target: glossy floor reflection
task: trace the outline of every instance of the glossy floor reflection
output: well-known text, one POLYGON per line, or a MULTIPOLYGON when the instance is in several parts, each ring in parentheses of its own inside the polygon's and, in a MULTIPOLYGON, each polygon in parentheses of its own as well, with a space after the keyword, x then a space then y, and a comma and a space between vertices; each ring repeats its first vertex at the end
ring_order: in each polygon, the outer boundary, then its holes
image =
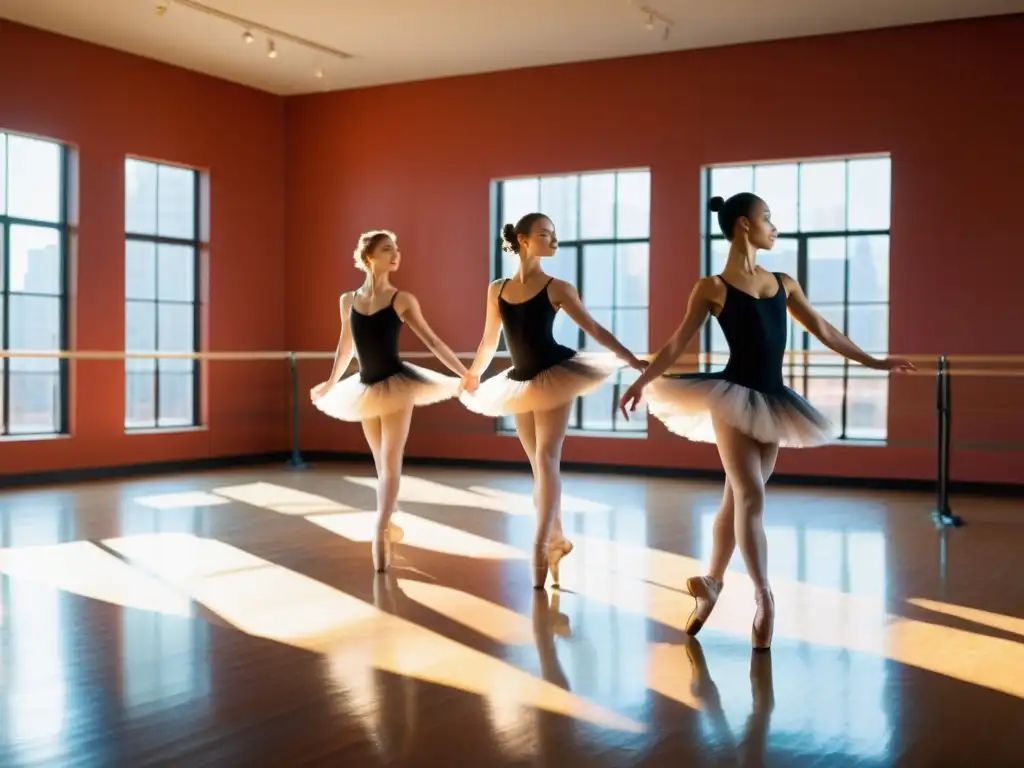
POLYGON ((304 472, 269 469, 7 493, 0 500, 0 766, 64 765, 558 765, 923 765, 1020 765, 1017 730, 1024 714, 1024 582, 1019 577, 1024 525, 1018 504, 974 498, 957 501, 970 526, 942 537, 930 526, 928 497, 773 487, 767 511, 773 579, 779 615, 771 654, 751 653, 752 592, 738 557, 719 606, 697 644, 681 632, 692 601, 682 592, 686 577, 702 571, 720 490, 702 483, 632 478, 567 477, 564 526, 578 546, 563 565, 562 591, 533 591, 527 558, 534 524, 526 475, 417 469, 404 478, 398 519, 407 533, 390 576, 374 576, 368 550, 375 490, 367 467, 338 465, 304 472))

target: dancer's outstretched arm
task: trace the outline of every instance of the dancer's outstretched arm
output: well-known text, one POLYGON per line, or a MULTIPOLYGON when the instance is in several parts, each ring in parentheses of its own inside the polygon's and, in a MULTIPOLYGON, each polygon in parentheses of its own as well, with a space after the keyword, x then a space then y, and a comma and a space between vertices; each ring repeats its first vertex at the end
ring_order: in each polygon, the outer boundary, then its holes
POLYGON ((857 345, 820 315, 810 303, 798 282, 788 275, 782 274, 782 279, 787 295, 787 307, 792 317, 825 346, 845 358, 861 364, 872 369, 898 371, 914 370, 915 366, 909 361, 898 357, 876 358, 860 349, 857 345))
POLYGON ((583 331, 600 344, 610 350, 620 359, 633 368, 643 370, 647 365, 646 361, 640 360, 609 331, 594 319, 584 305, 576 288, 566 281, 555 279, 550 283, 549 295, 553 304, 561 308, 583 331))
POLYGON ((642 396, 643 389, 653 380, 665 373, 681 356, 711 312, 713 305, 711 299, 716 289, 711 278, 701 278, 692 289, 683 321, 667 342, 662 347, 638 380, 629 387, 620 400, 620 410, 628 420, 628 412, 635 411, 642 396))
POLYGON ((442 341, 431 328, 423 316, 419 302, 414 295, 406 291, 401 291, 395 301, 395 310, 399 316, 414 332, 437 358, 441 362, 462 379, 469 373, 466 368, 447 344, 442 341))
POLYGON ((340 337, 336 351, 334 364, 330 375, 327 380, 311 390, 311 399, 315 400, 326 395, 340 379, 347 369, 353 356, 354 348, 349 319, 352 304, 353 294, 349 292, 342 295, 339 300, 339 309, 341 321, 340 337))
POLYGON ((488 369, 496 352, 502 328, 501 320, 498 303, 498 296, 503 280, 496 280, 490 284, 487 294, 486 313, 484 330, 473 362, 470 367, 469 372, 472 376, 479 377, 488 369))

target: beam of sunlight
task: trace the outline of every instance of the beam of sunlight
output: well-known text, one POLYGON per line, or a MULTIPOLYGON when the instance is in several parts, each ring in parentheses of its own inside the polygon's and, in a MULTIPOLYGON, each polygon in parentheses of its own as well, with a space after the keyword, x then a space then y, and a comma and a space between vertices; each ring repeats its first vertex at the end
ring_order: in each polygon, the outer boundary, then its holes
MULTIPOLYGON (((477 559, 516 560, 526 558, 527 554, 517 548, 404 512, 397 512, 393 518, 395 524, 403 528, 405 534, 400 547, 411 547, 449 555, 477 559)), ((333 533, 355 542, 372 542, 376 524, 376 512, 351 512, 341 514, 315 515, 306 519, 333 533)))
POLYGON ((207 492, 199 491, 189 491, 191 492, 169 493, 135 497, 130 500, 134 503, 151 509, 165 510, 210 507, 229 504, 231 500, 207 492))
POLYGON ((60 544, 0 550, 0 571, 10 577, 47 585, 73 594, 124 607, 141 609, 158 613, 188 617, 193 614, 191 602, 188 598, 157 580, 139 572, 123 561, 90 542, 78 541, 60 544))
POLYGON ((958 618, 987 627, 1004 631, 1024 637, 1024 618, 1014 617, 959 605, 936 601, 923 598, 909 598, 906 602, 926 610, 958 618))
POLYGON ((653 643, 648 646, 648 670, 647 685, 648 689, 668 699, 695 710, 701 709, 701 703, 693 693, 693 672, 685 646, 666 643, 653 643))
POLYGON ((457 589, 413 580, 399 579, 398 583, 402 592, 412 600, 489 638, 507 645, 531 645, 535 642, 531 619, 505 607, 457 589))
MULTIPOLYGON (((512 514, 533 516, 535 512, 532 493, 520 493, 483 486, 470 486, 467 490, 481 496, 504 501, 506 511, 512 514)), ((583 514, 592 513, 604 513, 613 510, 610 505, 563 493, 561 500, 561 509, 563 513, 583 514)))
POLYGON ((228 486, 213 489, 213 493, 224 498, 240 502, 288 516, 302 516, 326 513, 352 511, 354 508, 346 504, 321 496, 271 483, 257 482, 249 484, 228 486))
POLYGON ((644 727, 476 650, 464 646, 413 623, 384 612, 327 585, 261 559, 219 541, 182 534, 154 534, 106 540, 108 547, 156 572, 241 631, 333 657, 339 654, 350 664, 367 666, 489 698, 497 690, 504 696, 515 694, 521 704, 585 721, 601 727, 640 733, 644 727), (384 637, 394 638, 394 642, 382 643, 384 637))

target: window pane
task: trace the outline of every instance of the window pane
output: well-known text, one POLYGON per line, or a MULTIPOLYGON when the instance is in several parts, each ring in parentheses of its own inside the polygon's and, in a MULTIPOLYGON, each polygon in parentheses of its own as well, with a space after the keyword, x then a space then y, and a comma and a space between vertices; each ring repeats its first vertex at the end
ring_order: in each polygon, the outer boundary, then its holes
POLYGON ((651 176, 649 170, 618 173, 616 204, 617 239, 648 238, 650 229, 651 187, 651 176))
POLYGON ((753 192, 766 201, 771 212, 772 221, 780 232, 796 233, 798 229, 798 166, 794 164, 775 164, 755 167, 753 192))
POLYGON ((193 424, 193 376, 191 372, 183 372, 160 370, 159 375, 159 413, 158 426, 162 427, 179 426, 187 426, 193 424))
MULTIPOLYGON (((752 166, 734 166, 711 168, 710 195, 722 197, 726 199, 735 194, 742 192, 751 192, 754 187, 754 175, 752 166)), ((712 214, 713 223, 717 233, 717 218, 712 214)))
MULTIPOLYGON (((61 299, 54 297, 41 297, 13 294, 9 296, 10 305, 9 328, 9 349, 28 351, 59 351, 61 332, 61 299)), ((54 372, 58 370, 59 362, 58 358, 11 358, 10 365, 13 376, 13 371, 54 372)))
POLYGON ((637 355, 647 352, 649 347, 648 334, 648 309, 617 309, 614 318, 614 334, 624 346, 637 355))
POLYGON ((502 251, 501 259, 502 271, 498 277, 511 278, 514 274, 519 265, 519 260, 517 254, 512 254, 502 251))
POLYGON ((61 209, 61 147, 57 143, 16 135, 8 135, 7 146, 7 182, 8 214, 13 217, 56 223, 60 221, 61 209))
POLYGON ((7 176, 6 169, 7 143, 7 138, 6 134, 0 133, 0 214, 6 214, 6 180, 7 176))
POLYGON ((580 177, 580 239, 609 239, 614 237, 615 213, 615 173, 603 173, 601 174, 585 174, 580 177))
POLYGON ((866 237, 852 237, 848 239, 848 252, 850 263, 850 277, 849 298, 850 302, 870 301, 887 302, 889 298, 889 235, 866 237))
POLYGON ((163 237, 172 237, 186 239, 195 238, 195 171, 161 164, 158 168, 158 234, 163 237))
POLYGON ((710 323, 711 331, 711 348, 707 351, 714 352, 729 352, 728 343, 717 318, 709 318, 707 322, 710 323))
MULTIPOLYGON (((127 301, 125 322, 126 342, 125 348, 127 352, 151 352, 156 350, 156 304, 151 302, 127 301)), ((156 360, 152 358, 135 358, 126 360, 126 368, 129 372, 148 371, 155 370, 156 360)))
POLYGON ((788 238, 778 238, 772 251, 762 251, 758 253, 758 262, 761 267, 772 272, 783 272, 795 278, 798 273, 798 245, 796 239, 788 238))
POLYGON ((724 269, 730 246, 729 242, 723 239, 713 239, 711 242, 711 268, 708 275, 716 275, 721 273, 724 269))
MULTIPOLYGON (((844 330, 844 307, 841 302, 837 304, 815 304, 815 308, 823 318, 841 332, 844 330)), ((808 333, 809 341, 809 350, 814 351, 827 351, 828 349, 817 338, 808 333)), ((823 359, 819 354, 811 358, 812 362, 817 362, 823 359)))
POLYGON ((800 166, 800 231, 819 231, 844 230, 846 225, 846 165, 844 161, 805 163, 800 166))
MULTIPOLYGON (((195 347, 194 326, 194 310, 193 305, 159 304, 157 310, 157 349, 162 352, 193 352, 195 347)), ((161 372, 168 371, 186 372, 192 370, 193 364, 192 359, 159 359, 158 368, 161 372)))
POLYGON ((572 349, 578 349, 580 345, 580 329, 565 312, 560 311, 556 316, 553 326, 553 334, 556 342, 572 349))
POLYGON ((850 378, 847 384, 847 421, 846 436, 855 439, 885 439, 887 428, 888 380, 876 378, 850 378))
POLYGON ((561 240, 570 241, 578 239, 578 214, 579 176, 567 176, 547 177, 540 179, 540 203, 533 210, 539 210, 549 216, 555 226, 556 236, 561 240))
POLYGON ((823 371, 827 376, 812 376, 808 378, 806 396, 809 402, 820 411, 837 426, 842 426, 843 387, 842 372, 841 368, 836 370, 838 376, 832 375, 833 371, 829 370, 823 371))
POLYGON ((499 222, 499 230, 506 223, 515 224, 524 214, 539 211, 539 181, 536 177, 526 179, 516 179, 502 182, 502 201, 501 222, 499 222))
POLYGON ((887 158, 872 158, 850 161, 848 166, 849 182, 849 198, 847 215, 848 229, 890 229, 891 177, 891 160, 887 158))
POLYGON ((128 369, 126 375, 125 406, 125 428, 141 428, 154 427, 156 417, 155 402, 155 373, 128 369))
POLYGON ((615 287, 617 291, 616 305, 620 307, 647 307, 649 303, 649 245, 645 243, 616 246, 615 263, 615 287))
POLYGON ((565 281, 573 285, 577 285, 577 249, 574 245, 564 248, 559 248, 553 258, 545 259, 543 265, 546 272, 551 276, 565 281))
POLYGON ((157 260, 158 268, 157 292, 159 300, 193 302, 195 297, 195 249, 188 246, 161 244, 158 248, 157 260))
POLYGON ((851 340, 865 351, 874 355, 888 355, 889 319, 889 310, 887 305, 849 305, 848 310, 848 317, 849 329, 847 334, 851 340))
POLYGON ((62 295, 61 248, 61 235, 58 229, 21 225, 10 225, 10 291, 58 295, 62 295))
POLYGON ((150 235, 157 235, 157 168, 155 164, 127 158, 125 166, 125 198, 126 232, 150 235))
POLYGON ((807 242, 807 253, 808 257, 806 286, 804 288, 808 298, 812 303, 825 302, 843 302, 845 289, 846 253, 847 244, 846 238, 810 238, 807 242))
POLYGON ((610 308, 614 306, 615 278, 615 246, 607 245, 584 246, 583 281, 581 296, 589 310, 600 308, 610 308))
POLYGON ((127 299, 152 300, 156 298, 156 245, 151 242, 132 240, 126 240, 125 269, 125 287, 127 299))
POLYGON ((9 434, 26 434, 55 433, 59 431, 60 423, 60 375, 56 372, 42 372, 38 370, 14 370, 13 365, 9 376, 10 396, 10 415, 9 434))
POLYGON ((586 430, 601 431, 611 431, 613 427, 613 409, 615 390, 614 384, 610 380, 597 390, 583 398, 582 428, 586 430))

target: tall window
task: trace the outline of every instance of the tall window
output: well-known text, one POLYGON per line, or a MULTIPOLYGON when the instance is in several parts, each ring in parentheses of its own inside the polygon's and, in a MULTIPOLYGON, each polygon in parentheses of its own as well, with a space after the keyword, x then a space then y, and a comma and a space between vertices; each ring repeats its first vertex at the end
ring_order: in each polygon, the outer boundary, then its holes
MULTIPOLYGON (((127 158, 125 169, 126 243, 126 351, 134 352, 188 353, 198 351, 198 266, 201 246, 199 219, 199 175, 195 170, 127 158)), ((183 358, 179 359, 130 359, 126 361, 125 429, 179 428, 199 424, 199 362, 183 358)))
MULTIPOLYGON (((889 257, 891 161, 887 156, 854 159, 706 168, 705 188, 709 196, 726 197, 741 191, 753 191, 767 202, 780 235, 773 251, 759 254, 759 263, 768 270, 786 272, 799 281, 812 304, 835 326, 871 355, 888 355, 889 329, 889 257)), ((814 353, 806 357, 790 356, 785 371, 789 383, 841 427, 845 439, 885 441, 887 434, 888 381, 885 374, 846 361, 828 352, 818 340, 790 320, 787 351, 814 353)), ((705 223, 704 275, 717 274, 723 269, 729 245, 719 231, 715 214, 709 213, 705 223)), ((704 349, 711 352, 708 370, 721 368, 728 358, 728 347, 717 323, 712 320, 704 330, 704 349)))
MULTIPOLYGON (((503 180, 495 184, 496 233, 504 223, 514 223, 527 212, 540 211, 552 218, 560 244, 556 256, 544 263, 546 272, 574 284, 595 319, 614 333, 624 345, 638 354, 648 351, 650 192, 650 170, 644 169, 503 180)), ((626 422, 616 410, 618 397, 640 374, 628 368, 591 395, 577 399, 570 421, 570 429, 595 432, 646 432, 646 414, 638 409, 637 415, 626 422)), ((561 311, 556 318, 554 332, 557 341, 571 348, 605 352, 561 311)), ((499 234, 495 242, 493 269, 495 278, 512 276, 518 264, 516 255, 503 252, 499 234)), ((513 417, 499 419, 500 431, 515 429, 513 417)))
MULTIPOLYGON (((0 133, 0 332, 4 351, 58 351, 66 349, 67 337, 66 315, 67 181, 67 150, 59 143, 13 134, 0 133)), ((4 435, 52 434, 66 432, 67 362, 56 358, 4 358, 2 363, 2 412, 0 426, 4 435)))

